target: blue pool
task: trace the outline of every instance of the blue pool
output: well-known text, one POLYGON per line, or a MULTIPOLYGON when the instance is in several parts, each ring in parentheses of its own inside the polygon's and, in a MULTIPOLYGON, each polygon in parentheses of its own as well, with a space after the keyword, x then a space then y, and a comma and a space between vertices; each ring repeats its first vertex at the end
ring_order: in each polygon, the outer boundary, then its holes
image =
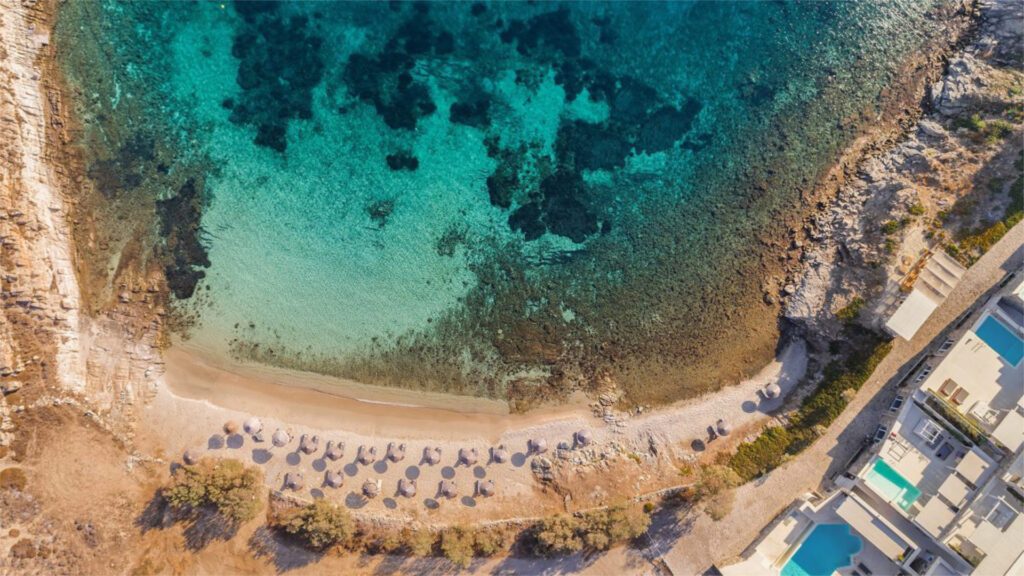
POLYGON ((862 543, 859 537, 852 534, 849 526, 845 524, 822 524, 816 526, 797 551, 785 565, 781 572, 781 576, 830 576, 839 568, 852 565, 852 557, 862 549, 862 543))
POLYGON ((988 315, 975 332, 984 342, 1012 366, 1018 365, 1024 356, 1024 341, 995 317, 988 315))

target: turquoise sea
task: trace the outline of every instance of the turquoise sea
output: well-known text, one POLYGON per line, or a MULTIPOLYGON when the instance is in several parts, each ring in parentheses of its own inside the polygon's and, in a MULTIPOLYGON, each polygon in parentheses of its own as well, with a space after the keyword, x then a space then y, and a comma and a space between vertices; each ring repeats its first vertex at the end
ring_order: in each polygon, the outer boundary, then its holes
POLYGON ((332 374, 375 383, 496 396, 559 395, 572 386, 613 378, 637 400, 665 400, 711 388, 763 363, 775 346, 777 308, 763 302, 765 283, 778 261, 768 246, 785 243, 790 219, 808 208, 800 200, 862 126, 878 117, 880 98, 899 78, 899 65, 941 30, 930 2, 899 0, 882 2, 416 3, 124 2, 105 0, 64 5, 55 35, 67 81, 76 88, 90 183, 106 214, 134 214, 165 271, 190 343, 233 358, 332 374))

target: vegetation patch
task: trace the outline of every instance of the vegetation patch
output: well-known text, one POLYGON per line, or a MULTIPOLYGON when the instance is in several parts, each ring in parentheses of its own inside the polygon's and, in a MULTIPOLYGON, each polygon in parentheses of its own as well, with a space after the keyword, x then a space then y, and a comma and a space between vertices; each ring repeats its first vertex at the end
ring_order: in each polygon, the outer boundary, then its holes
POLYGON ((841 321, 845 323, 850 323, 856 320, 865 305, 865 300, 859 296, 855 296, 850 302, 836 313, 836 317, 841 321))
POLYGON ((246 466, 238 460, 204 458, 194 465, 182 466, 175 470, 169 483, 160 493, 171 507, 188 515, 211 509, 230 524, 237 525, 254 518, 261 508, 262 477, 257 468, 246 466))
POLYGON ((576 516, 558 515, 541 520, 534 529, 533 534, 534 543, 532 551, 541 555, 552 555, 572 553, 584 550, 607 550, 613 545, 634 539, 645 533, 650 523, 650 517, 639 506, 628 504, 620 504, 605 509, 576 516))
POLYGON ((812 444, 843 411, 856 392, 864 384, 892 348, 891 341, 883 341, 875 334, 848 326, 844 337, 860 342, 853 353, 844 361, 834 361, 826 368, 822 383, 811 395, 807 397, 787 425, 770 427, 754 440, 740 445, 728 464, 744 482, 765 474, 782 464, 787 458, 800 452, 812 444))
POLYGON ((339 506, 324 499, 319 499, 310 504, 287 511, 273 520, 272 525, 303 541, 310 547, 317 550, 323 550, 338 544, 350 544, 356 533, 355 523, 347 511, 339 506))
MULTIPOLYGON (((989 225, 965 233, 958 242, 947 244, 946 249, 947 253, 968 267, 972 265, 1006 234, 1010 229, 1024 218, 1024 176, 1019 176, 1009 188, 1010 201, 1001 219, 989 225)), ((1023 167, 1020 158, 1014 165, 1020 171, 1023 167)))

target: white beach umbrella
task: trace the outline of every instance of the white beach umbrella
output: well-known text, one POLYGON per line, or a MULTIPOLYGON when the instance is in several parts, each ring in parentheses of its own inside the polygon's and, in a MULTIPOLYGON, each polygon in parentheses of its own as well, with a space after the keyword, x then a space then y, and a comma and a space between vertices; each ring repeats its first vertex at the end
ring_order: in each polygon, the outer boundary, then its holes
POLYGON ((243 429, 246 433, 250 435, 254 435, 258 433, 262 430, 263 425, 259 418, 255 417, 251 417, 245 421, 243 425, 243 429))
POLYGON ((286 445, 290 442, 291 438, 289 434, 285 430, 278 428, 274 433, 272 437, 272 442, 274 446, 278 447, 282 447, 286 445))

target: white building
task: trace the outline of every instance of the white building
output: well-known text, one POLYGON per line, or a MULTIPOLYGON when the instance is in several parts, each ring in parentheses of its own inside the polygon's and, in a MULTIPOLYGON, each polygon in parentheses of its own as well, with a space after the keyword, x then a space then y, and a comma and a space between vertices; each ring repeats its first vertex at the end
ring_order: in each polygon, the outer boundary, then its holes
POLYGON ((885 329, 895 336, 910 340, 935 310, 956 286, 967 270, 944 252, 936 252, 929 257, 922 267, 916 273, 918 274, 909 293, 897 309, 885 323, 885 329))

